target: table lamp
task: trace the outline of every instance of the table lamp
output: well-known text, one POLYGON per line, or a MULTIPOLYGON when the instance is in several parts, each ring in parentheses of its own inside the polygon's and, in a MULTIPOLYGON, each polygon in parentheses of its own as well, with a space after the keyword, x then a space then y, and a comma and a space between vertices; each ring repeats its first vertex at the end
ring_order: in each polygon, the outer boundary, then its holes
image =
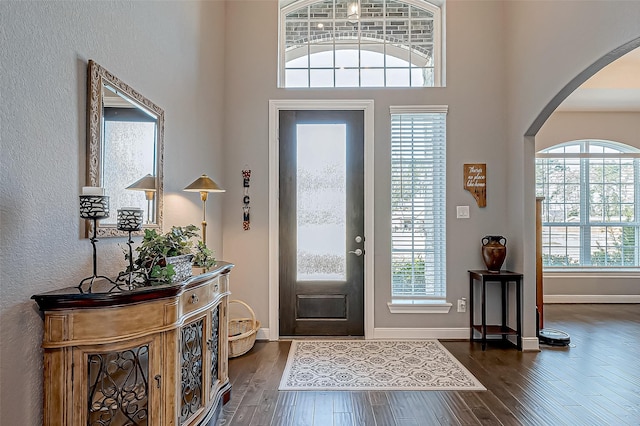
POLYGON ((147 223, 151 223, 151 203, 154 197, 156 190, 156 177, 148 173, 147 175, 130 185, 125 189, 144 191, 148 206, 147 213, 147 223))
POLYGON ((208 193, 213 192, 225 192, 225 190, 220 188, 218 185, 205 174, 202 174, 199 178, 186 187, 185 186, 184 191, 195 192, 200 192, 201 199, 203 203, 203 210, 202 233, 202 241, 206 246, 206 201, 208 197, 208 193))

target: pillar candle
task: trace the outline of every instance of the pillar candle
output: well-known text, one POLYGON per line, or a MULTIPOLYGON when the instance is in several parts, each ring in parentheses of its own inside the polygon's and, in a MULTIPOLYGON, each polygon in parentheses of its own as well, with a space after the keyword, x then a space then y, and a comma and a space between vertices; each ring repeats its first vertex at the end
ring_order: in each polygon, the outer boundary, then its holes
POLYGON ((98 187, 84 186, 82 189, 82 195, 90 195, 101 196, 105 195, 105 189, 102 187, 98 187))

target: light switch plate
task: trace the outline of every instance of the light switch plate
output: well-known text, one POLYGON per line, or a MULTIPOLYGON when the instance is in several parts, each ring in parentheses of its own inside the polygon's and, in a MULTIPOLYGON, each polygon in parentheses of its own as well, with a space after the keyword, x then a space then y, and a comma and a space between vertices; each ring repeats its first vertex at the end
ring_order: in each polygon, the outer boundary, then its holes
POLYGON ((470 218, 470 213, 469 206, 456 206, 457 216, 458 219, 469 218, 470 218))

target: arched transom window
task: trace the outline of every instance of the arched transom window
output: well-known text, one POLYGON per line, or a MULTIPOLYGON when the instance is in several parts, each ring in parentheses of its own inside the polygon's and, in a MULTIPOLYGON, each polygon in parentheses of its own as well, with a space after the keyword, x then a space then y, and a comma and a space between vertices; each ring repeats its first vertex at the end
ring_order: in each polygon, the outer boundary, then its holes
POLYGON ((425 0, 300 0, 292 2, 281 2, 280 26, 279 87, 428 87, 441 86, 441 5, 444 0, 429 2, 425 0))
POLYGON ((536 156, 536 195, 544 197, 542 219, 543 231, 542 246, 544 267, 574 268, 578 267, 619 268, 640 266, 640 227, 640 150, 624 144, 599 140, 580 140, 560 144, 541 151, 536 156))

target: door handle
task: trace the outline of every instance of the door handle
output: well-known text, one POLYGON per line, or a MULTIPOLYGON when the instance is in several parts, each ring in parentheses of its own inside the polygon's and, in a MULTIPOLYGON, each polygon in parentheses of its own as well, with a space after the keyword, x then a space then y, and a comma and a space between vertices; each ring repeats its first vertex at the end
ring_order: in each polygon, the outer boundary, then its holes
POLYGON ((364 253, 364 251, 362 249, 358 248, 358 249, 351 251, 349 251, 349 253, 354 254, 359 257, 360 255, 361 257, 364 253))

